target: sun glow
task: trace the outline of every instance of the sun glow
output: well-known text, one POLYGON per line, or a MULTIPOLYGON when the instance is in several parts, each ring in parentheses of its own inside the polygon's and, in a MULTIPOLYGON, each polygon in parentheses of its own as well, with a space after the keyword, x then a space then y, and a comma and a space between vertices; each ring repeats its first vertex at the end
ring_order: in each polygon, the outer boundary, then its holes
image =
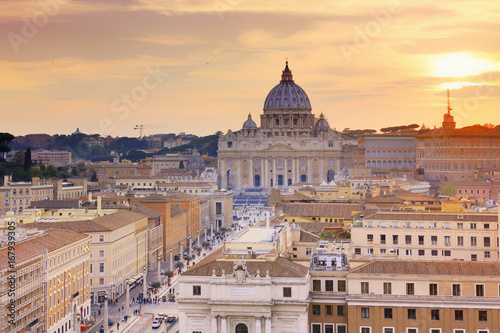
POLYGON ((460 77, 479 74, 486 71, 493 70, 493 65, 483 60, 474 57, 468 52, 461 52, 457 53, 447 54, 439 56, 434 59, 434 75, 440 77, 460 77))
POLYGON ((465 86, 480 86, 483 84, 471 82, 447 82, 449 83, 444 83, 438 86, 441 88, 448 89, 459 89, 465 86))

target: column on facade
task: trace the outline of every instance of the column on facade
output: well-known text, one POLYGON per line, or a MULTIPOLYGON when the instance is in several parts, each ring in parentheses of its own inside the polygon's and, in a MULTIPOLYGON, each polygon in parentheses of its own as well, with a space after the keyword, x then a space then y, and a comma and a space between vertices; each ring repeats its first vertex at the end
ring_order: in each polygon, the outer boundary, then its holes
POLYGON ((265 317, 265 333, 271 333, 271 317, 265 317))
POLYGON ((250 169, 249 176, 250 177, 249 182, 249 186, 251 187, 255 187, 254 180, 254 162, 252 157, 250 157, 249 161, 250 165, 250 169))
POLYGON ((307 157, 306 166, 307 164, 307 182, 312 182, 312 166, 311 168, 312 162, 310 157, 307 157))
POLYGON ((267 159, 263 158, 261 158, 261 186, 265 188, 269 187, 268 186, 266 182, 267 180, 267 159))
POLYGON ((327 178, 325 172, 324 174, 324 169, 325 157, 320 157, 319 160, 319 166, 320 182, 324 179, 326 182, 327 178))
POLYGON ((211 333, 218 333, 217 320, 217 316, 212 316, 211 319, 211 333))
POLYGON ((256 317, 255 320, 255 328, 256 326, 255 332, 258 333, 262 333, 261 317, 256 317))
POLYGON ((272 161, 273 169, 273 187, 277 185, 277 166, 276 157, 273 157, 272 161))
POLYGON ((225 317, 221 317, 221 333, 228 333, 227 330, 227 317, 223 316, 225 317))
POLYGON ((297 181, 297 168, 296 164, 297 162, 297 157, 295 156, 293 156, 292 159, 292 182, 294 185, 297 181))

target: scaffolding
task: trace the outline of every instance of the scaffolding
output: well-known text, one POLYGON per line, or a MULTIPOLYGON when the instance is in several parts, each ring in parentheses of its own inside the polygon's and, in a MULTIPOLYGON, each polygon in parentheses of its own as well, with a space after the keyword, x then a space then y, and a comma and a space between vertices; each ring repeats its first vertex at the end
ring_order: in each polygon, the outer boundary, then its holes
POLYGON ((18 333, 31 332, 47 332, 47 326, 46 320, 47 310, 47 263, 48 251, 46 246, 42 245, 38 245, 34 246, 29 240, 17 243, 14 250, 10 252, 15 254, 15 258, 9 262, 8 253, 8 247, 0 248, 0 332, 18 333), (15 304, 15 310, 12 317, 8 305, 13 303, 15 304), (12 284, 12 277, 15 277, 15 284, 12 284), (15 324, 8 323, 12 319, 15 324))

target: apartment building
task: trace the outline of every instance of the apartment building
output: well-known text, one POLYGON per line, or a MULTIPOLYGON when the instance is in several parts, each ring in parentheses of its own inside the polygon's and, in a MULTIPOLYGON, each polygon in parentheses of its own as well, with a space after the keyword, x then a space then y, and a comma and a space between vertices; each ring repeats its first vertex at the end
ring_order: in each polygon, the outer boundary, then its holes
POLYGON ((148 223, 147 216, 126 210, 119 210, 115 213, 83 221, 33 223, 29 226, 41 229, 57 229, 68 230, 89 235, 91 242, 91 250, 90 273, 91 302, 102 302, 105 294, 110 298, 115 298, 125 292, 126 279, 141 275, 148 266, 147 257, 147 249, 148 223))
POLYGON ((0 332, 18 333, 31 332, 43 333, 47 331, 47 245, 35 244, 31 239, 16 242, 15 247, 15 257, 12 256, 12 251, 6 246, 0 247, 0 332))
POLYGON ((134 204, 130 209, 131 211, 147 216, 148 220, 148 242, 147 251, 148 263, 148 267, 152 269, 157 267, 158 262, 166 259, 163 255, 163 236, 164 214, 157 210, 143 206, 139 204, 134 204))
POLYGON ((34 236, 30 241, 33 246, 39 245, 46 246, 48 251, 47 258, 48 277, 46 301, 47 320, 47 333, 58 333, 71 332, 75 330, 74 325, 79 325, 79 320, 88 318, 91 312, 90 307, 91 303, 90 294, 90 236, 72 231, 55 229, 45 231, 39 236, 34 236))
POLYGON ((477 262, 395 261, 375 261, 350 270, 347 282, 347 319, 349 332, 372 333, 484 333, 500 332, 500 323, 498 319, 500 314, 500 262, 483 263, 477 262))
POLYGON ((35 201, 46 200, 54 200, 54 188, 52 184, 50 184, 44 180, 41 180, 37 177, 33 177, 31 182, 12 182, 12 175, 4 175, 4 185, 0 187, 0 216, 5 215, 8 211, 12 211, 15 213, 21 212, 28 207, 35 201))
POLYGON ((31 158, 34 164, 39 165, 52 165, 58 167, 66 166, 70 165, 72 161, 72 157, 71 152, 65 151, 51 151, 43 149, 38 149, 31 152, 31 158))
POLYGON ((392 255, 400 259, 413 260, 452 260, 479 261, 499 261, 498 234, 498 214, 485 213, 441 212, 397 212, 377 212, 364 218, 361 222, 354 222, 351 231, 352 250, 351 257, 356 258, 367 256, 374 256, 382 254, 392 255))

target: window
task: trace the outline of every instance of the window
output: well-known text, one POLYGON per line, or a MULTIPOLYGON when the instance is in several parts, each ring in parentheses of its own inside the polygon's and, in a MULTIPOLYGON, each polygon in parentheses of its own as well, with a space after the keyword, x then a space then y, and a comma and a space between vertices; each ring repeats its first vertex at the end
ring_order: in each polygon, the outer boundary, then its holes
POLYGON ((406 294, 409 295, 414 295, 414 283, 406 283, 406 294))
POLYGON ((479 321, 483 321, 481 322, 487 321, 487 311, 479 311, 479 321))
POLYGON ((418 244, 420 245, 424 245, 424 236, 418 236, 418 244))
POLYGON ((99 285, 104 285, 104 278, 99 278, 99 285))
POLYGON ((104 242, 104 235, 99 235, 99 242, 104 242))
POLYGON ((197 285, 193 286, 193 295, 201 295, 201 286, 195 286, 197 285))
POLYGON ((461 284, 452 284, 452 292, 453 296, 461 296, 461 284))
POLYGON ((104 273, 104 263, 99 263, 99 273, 104 273))
POLYGON ((361 308, 361 318, 369 318, 369 308, 361 308))
POLYGON ((485 296, 484 293, 484 285, 482 284, 476 284, 476 295, 477 297, 481 297, 485 296))
POLYGON ((430 285, 429 283, 429 295, 437 296, 438 294, 438 284, 431 283, 430 285))
POLYGON ((437 236, 431 236, 431 245, 437 245, 437 236))
POLYGON ((411 245, 411 235, 405 235, 405 244, 407 245, 411 245))
POLYGON ((393 244, 398 244, 398 235, 394 235, 392 236, 393 244))
POLYGON ((431 250, 431 256, 437 256, 438 254, 438 250, 431 250))
POLYGON ((485 251, 484 256, 486 258, 491 258, 491 256, 490 251, 485 251))
POLYGON ((484 224, 484 229, 490 229, 490 225, 487 223, 484 224))
POLYGON ((455 329, 454 328, 453 333, 465 333, 465 329, 455 329))
POLYGON ((444 236, 444 242, 445 244, 443 245, 447 246, 450 246, 451 244, 451 236, 444 236))
POLYGON ((384 308, 384 318, 387 319, 392 319, 393 317, 393 312, 392 308, 384 308))
POLYGON ((459 223, 461 222, 457 223, 457 229, 463 229, 463 223, 459 223))
POLYGON ((312 308, 312 314, 315 315, 319 315, 321 314, 320 305, 313 305, 312 308))
POLYGON ((373 242, 373 234, 368 234, 367 237, 367 241, 370 242, 368 243, 373 242))
POLYGON ((345 306, 343 305, 338 305, 337 308, 337 316, 345 316, 345 306))
POLYGON ((325 283, 325 291, 333 291, 333 280, 326 280, 325 283))
POLYGON ((464 237, 462 236, 458 236, 457 239, 457 245, 460 246, 464 246, 464 237))
POLYGON ((369 282, 361 282, 361 293, 364 294, 369 294, 369 282))
POLYGON ((431 309, 431 320, 440 320, 439 309, 431 309))
POLYGON ((386 235, 380 235, 380 244, 386 244, 386 235))
POLYGON ((490 247, 490 237, 484 237, 484 247, 490 247))
POLYGON ((347 333, 347 325, 345 324, 337 324, 337 333, 347 333))
POLYGON ((411 249, 407 249, 406 252, 406 256, 411 256, 412 254, 412 250, 411 249))
POLYGON ((477 261, 477 254, 471 254, 471 261, 477 261))
POLYGON ((451 251, 449 250, 445 250, 444 252, 444 256, 449 257, 451 256, 451 251))
POLYGON ((321 333, 321 324, 311 324, 312 329, 311 332, 314 333, 321 333))
POLYGON ((360 327, 360 333, 371 333, 371 327, 360 327))
POLYGON ((477 246, 477 237, 472 237, 470 238, 471 246, 477 246))
POLYGON ((392 327, 384 327, 383 329, 383 333, 394 333, 394 328, 392 327))
POLYGON ((470 229, 477 229, 476 223, 471 223, 470 225, 470 229))
POLYGON ((328 316, 332 316, 333 314, 333 306, 331 305, 326 305, 325 308, 325 314, 328 316))
POLYGON ((418 328, 407 328, 407 331, 405 332, 410 333, 418 333, 418 328))
POLYGON ((418 250, 418 255, 421 256, 425 256, 425 250, 418 250))
POLYGON ((292 297, 292 288, 290 287, 283 287, 283 297, 292 297))
POLYGON ((392 284, 388 282, 384 282, 383 284, 384 294, 387 295, 391 295, 392 293, 392 284))
POLYGON ((355 248, 355 254, 357 255, 361 255, 361 248, 355 248))
POLYGON ((334 324, 325 324, 324 328, 324 332, 327 333, 334 333, 334 324))
POLYGON ((430 333, 442 333, 441 328, 431 328, 430 331, 430 333))
POLYGON ((99 253, 99 257, 104 257, 104 250, 100 250, 99 253))
POLYGON ((338 292, 345 292, 346 290, 346 281, 344 280, 338 280, 338 292))
POLYGON ((463 310, 455 310, 455 321, 463 321, 463 310))
POLYGON ((313 280, 313 291, 321 291, 321 280, 313 280))

